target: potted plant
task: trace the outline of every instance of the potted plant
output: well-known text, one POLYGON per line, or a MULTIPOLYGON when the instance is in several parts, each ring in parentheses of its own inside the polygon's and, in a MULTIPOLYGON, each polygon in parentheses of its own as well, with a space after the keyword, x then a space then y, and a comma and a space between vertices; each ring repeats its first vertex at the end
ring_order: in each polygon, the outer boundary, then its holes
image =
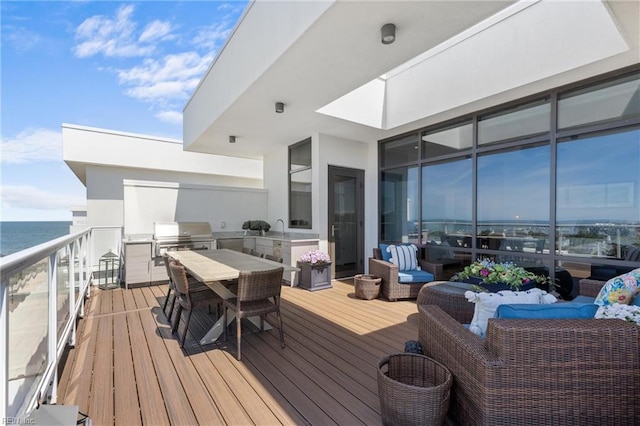
POLYGON ((528 290, 536 287, 537 284, 543 284, 547 282, 547 278, 543 275, 537 275, 511 262, 498 263, 486 258, 484 259, 479 259, 470 265, 466 266, 463 270, 452 277, 452 281, 461 281, 473 284, 491 292, 496 292, 502 290, 528 290))
POLYGON ((299 281, 299 286, 308 290, 313 291, 332 287, 331 282, 331 259, 327 254, 319 250, 311 250, 301 256, 298 260, 298 266, 300 269, 299 281))

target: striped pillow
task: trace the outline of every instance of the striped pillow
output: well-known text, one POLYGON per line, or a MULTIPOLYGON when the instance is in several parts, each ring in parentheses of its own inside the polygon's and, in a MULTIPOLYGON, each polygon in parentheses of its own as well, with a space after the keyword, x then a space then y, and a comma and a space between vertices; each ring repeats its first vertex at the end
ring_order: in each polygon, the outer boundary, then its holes
POLYGON ((387 250, 391 255, 390 262, 397 265, 399 271, 414 270, 418 270, 417 259, 417 247, 413 244, 408 245, 388 245, 387 250))

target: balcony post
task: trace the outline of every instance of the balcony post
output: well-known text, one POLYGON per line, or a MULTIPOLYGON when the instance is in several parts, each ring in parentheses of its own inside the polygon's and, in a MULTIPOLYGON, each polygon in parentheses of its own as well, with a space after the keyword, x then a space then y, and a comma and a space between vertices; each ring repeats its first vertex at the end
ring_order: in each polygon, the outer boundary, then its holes
POLYGON ((48 403, 55 404, 57 397, 57 368, 53 368, 57 365, 57 267, 58 249, 49 255, 48 264, 48 272, 49 298, 48 349, 47 371, 53 367, 52 380, 52 385, 48 386, 47 397, 48 403))

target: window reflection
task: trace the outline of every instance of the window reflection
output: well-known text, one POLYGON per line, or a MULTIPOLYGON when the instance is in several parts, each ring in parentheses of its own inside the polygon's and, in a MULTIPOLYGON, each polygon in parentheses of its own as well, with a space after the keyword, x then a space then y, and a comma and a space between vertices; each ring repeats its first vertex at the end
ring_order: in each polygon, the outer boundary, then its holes
POLYGON ((482 145, 516 138, 544 133, 550 131, 550 102, 547 99, 515 108, 508 111, 481 117, 478 123, 478 143, 482 145))
POLYGON ((312 229, 312 179, 311 156, 311 140, 310 138, 289 147, 289 227, 294 228, 312 229))
POLYGON ((437 157, 443 155, 456 153, 471 148, 473 140, 473 122, 467 123, 450 128, 437 130, 432 132, 425 132, 422 137, 422 156, 424 159, 437 157))
POLYGON ((561 254, 575 254, 599 257, 609 257, 622 258, 627 247, 640 241, 640 130, 634 130, 629 132, 612 134, 558 143, 557 192, 557 251, 561 254))
POLYGON ((400 242, 419 242, 419 232, 418 228, 419 214, 418 167, 412 167, 389 170, 382 173, 381 190, 382 197, 381 204, 381 237, 383 241, 400 242))
POLYGON ((500 250, 516 252, 542 253, 548 243, 550 200, 550 147, 546 145, 536 147, 482 156, 478 157, 477 219, 478 241, 478 248, 492 250, 500 250))
POLYGON ((418 160, 419 145, 420 141, 417 133, 400 138, 396 140, 385 143, 382 147, 381 156, 381 165, 384 167, 394 166, 414 162, 418 160))
POLYGON ((601 123, 618 119, 627 119, 640 117, 640 79, 636 74, 625 78, 561 95, 558 105, 558 128, 562 129, 587 124, 601 123))

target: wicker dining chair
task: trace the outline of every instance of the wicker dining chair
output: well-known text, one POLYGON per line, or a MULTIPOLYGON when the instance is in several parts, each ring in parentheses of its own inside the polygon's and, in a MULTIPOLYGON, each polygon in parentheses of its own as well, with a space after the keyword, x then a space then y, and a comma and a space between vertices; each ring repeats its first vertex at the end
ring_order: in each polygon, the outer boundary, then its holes
POLYGON ((180 341, 180 347, 183 347, 193 309, 199 306, 210 306, 215 303, 218 306, 222 304, 222 298, 205 285, 196 289, 191 289, 184 266, 177 261, 172 261, 169 266, 171 272, 171 276, 174 283, 178 305, 177 313, 172 325, 172 333, 176 334, 180 341), (183 310, 187 310, 184 333, 180 339, 178 329, 183 310))
MULTIPOLYGON (((237 359, 241 361, 241 347, 242 319, 256 316, 260 317, 261 330, 264 330, 264 318, 269 313, 274 312, 278 320, 278 324, 281 346, 285 348, 282 320, 280 310, 280 299, 282 279, 284 268, 280 267, 275 269, 260 271, 241 271, 238 280, 238 290, 235 298, 227 299, 223 301, 224 313, 224 324, 228 324, 227 318, 229 309, 236 312, 237 359)), ((225 342, 227 339, 227 326, 224 330, 225 342)))
MULTIPOLYGON (((166 253, 163 256, 163 262, 164 262, 168 278, 168 288, 163 307, 163 311, 170 322, 175 306, 175 302, 177 298, 176 288, 171 275, 171 271, 169 265, 172 260, 166 253), (171 304, 170 310, 167 314, 166 309, 170 299, 171 300, 171 304)), ((189 287, 190 291, 198 291, 204 289, 208 289, 205 284, 201 282, 187 274, 187 278, 189 282, 189 287)))
POLYGON ((275 255, 265 254, 264 254, 263 258, 269 260, 274 261, 279 263, 283 263, 283 258, 275 255))

